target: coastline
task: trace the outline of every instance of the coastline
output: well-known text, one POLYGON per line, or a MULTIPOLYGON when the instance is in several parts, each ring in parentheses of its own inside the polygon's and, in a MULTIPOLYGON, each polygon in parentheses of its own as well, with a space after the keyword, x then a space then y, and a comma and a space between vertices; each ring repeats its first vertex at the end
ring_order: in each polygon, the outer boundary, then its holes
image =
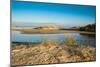
MULTIPOLYGON (((40 64, 51 64, 66 63, 81 62, 95 61, 96 59, 96 47, 93 47, 88 45, 84 46, 86 45, 82 45, 78 43, 77 42, 76 40, 75 42, 73 38, 70 38, 64 41, 66 42, 63 43, 58 42, 60 41, 49 40, 45 40, 39 43, 35 43, 19 42, 12 42, 11 45, 12 43, 11 48, 11 60, 12 66, 21 65, 31 65, 35 64, 33 65, 40 64)), ((28 29, 12 29, 12 31, 20 31, 21 33, 34 34, 51 34, 58 33, 56 34, 61 33, 78 33, 86 35, 89 34, 89 35, 91 34, 95 35, 95 32, 87 32, 83 31, 67 30, 44 30, 28 29)))
POLYGON ((94 32, 90 32, 84 31, 72 30, 42 30, 30 29, 10 29, 13 31, 19 31, 23 33, 35 34, 39 33, 40 34, 49 34, 62 33, 75 33, 88 34, 97 34, 94 32))

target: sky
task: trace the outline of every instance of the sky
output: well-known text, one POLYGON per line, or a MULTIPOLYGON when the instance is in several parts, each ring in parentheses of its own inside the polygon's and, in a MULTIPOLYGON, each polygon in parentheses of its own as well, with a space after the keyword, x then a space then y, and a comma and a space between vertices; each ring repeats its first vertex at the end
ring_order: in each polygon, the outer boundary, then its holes
POLYGON ((76 26, 78 26, 90 24, 97 22, 95 21, 96 15, 96 7, 94 6, 89 6, 83 5, 85 6, 80 5, 64 4, 45 3, 37 2, 23 2, 12 0, 12 23, 14 24, 18 23, 16 24, 22 23, 37 24, 35 23, 40 24, 44 23, 47 24, 55 24, 67 26, 72 26, 70 27, 76 26))

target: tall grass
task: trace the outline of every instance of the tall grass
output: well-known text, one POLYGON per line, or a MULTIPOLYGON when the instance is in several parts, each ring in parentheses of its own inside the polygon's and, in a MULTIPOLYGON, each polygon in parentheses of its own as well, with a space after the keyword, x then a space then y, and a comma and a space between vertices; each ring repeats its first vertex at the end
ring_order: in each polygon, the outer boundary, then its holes
POLYGON ((70 36, 65 39, 65 44, 68 46, 73 46, 75 43, 75 41, 73 37, 70 36))

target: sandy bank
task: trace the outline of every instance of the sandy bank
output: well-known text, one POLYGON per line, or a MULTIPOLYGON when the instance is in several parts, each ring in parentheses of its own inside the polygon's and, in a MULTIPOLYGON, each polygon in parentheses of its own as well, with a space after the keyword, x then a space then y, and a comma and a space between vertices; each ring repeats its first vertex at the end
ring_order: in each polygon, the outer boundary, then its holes
POLYGON ((95 34, 95 32, 91 32, 81 31, 67 30, 42 30, 30 29, 12 29, 12 31, 19 31, 24 33, 37 34, 35 33, 47 34, 60 33, 76 33, 89 34, 95 34))

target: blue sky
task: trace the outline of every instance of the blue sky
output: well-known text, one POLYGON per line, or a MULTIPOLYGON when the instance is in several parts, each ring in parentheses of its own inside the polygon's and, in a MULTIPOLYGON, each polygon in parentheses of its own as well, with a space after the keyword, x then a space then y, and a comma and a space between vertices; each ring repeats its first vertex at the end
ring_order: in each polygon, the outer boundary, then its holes
POLYGON ((21 2, 13 0, 12 1, 12 23, 34 23, 32 24, 37 23, 43 23, 56 24, 70 26, 77 26, 89 24, 95 23, 96 7, 94 6, 88 6, 76 5, 60 4, 52 4, 48 3, 32 2, 21 2))

